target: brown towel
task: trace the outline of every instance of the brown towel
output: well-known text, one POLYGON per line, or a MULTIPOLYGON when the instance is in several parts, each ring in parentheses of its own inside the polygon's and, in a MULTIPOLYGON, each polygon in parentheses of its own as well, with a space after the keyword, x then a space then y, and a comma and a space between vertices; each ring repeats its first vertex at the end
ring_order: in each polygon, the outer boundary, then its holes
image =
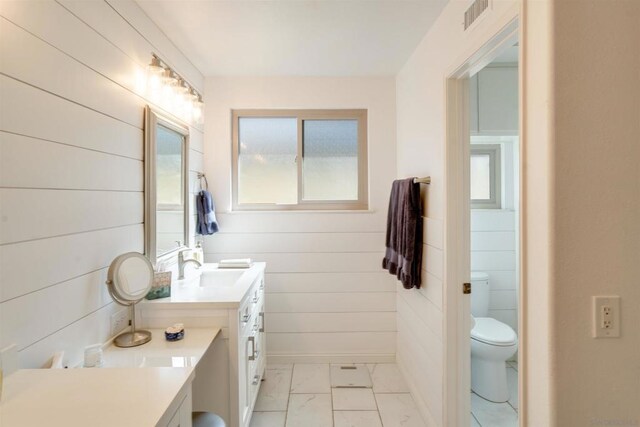
POLYGON ((419 288, 421 283, 422 235, 422 220, 419 184, 413 182, 413 177, 402 180, 397 180, 393 182, 390 198, 387 222, 386 243, 386 253, 382 263, 383 268, 396 275, 406 289, 419 288))

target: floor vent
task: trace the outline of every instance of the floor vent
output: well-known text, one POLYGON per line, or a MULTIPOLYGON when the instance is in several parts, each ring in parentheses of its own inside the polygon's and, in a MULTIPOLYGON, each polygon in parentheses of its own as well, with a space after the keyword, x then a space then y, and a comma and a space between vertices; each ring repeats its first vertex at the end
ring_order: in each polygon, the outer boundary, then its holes
POLYGON ((475 0, 465 12, 464 15, 464 30, 467 30, 480 16, 484 11, 488 9, 489 5, 489 0, 475 0))

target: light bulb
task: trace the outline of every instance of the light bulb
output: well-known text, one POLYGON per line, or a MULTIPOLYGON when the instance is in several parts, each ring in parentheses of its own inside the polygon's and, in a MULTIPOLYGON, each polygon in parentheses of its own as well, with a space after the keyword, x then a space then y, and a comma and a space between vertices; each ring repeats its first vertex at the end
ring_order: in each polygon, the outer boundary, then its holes
POLYGON ((147 68, 147 69, 151 75, 161 75, 164 71, 164 69, 160 60, 156 55, 153 55, 150 63, 147 68))

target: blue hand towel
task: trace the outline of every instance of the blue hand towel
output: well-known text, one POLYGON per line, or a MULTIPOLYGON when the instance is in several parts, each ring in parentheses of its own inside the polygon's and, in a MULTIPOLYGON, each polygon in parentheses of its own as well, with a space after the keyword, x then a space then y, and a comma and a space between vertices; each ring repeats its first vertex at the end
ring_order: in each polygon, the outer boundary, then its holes
POLYGON ((219 230, 215 214, 215 208, 211 194, 207 190, 202 190, 198 193, 196 204, 198 221, 197 222, 196 233, 203 235, 211 235, 215 233, 219 230))

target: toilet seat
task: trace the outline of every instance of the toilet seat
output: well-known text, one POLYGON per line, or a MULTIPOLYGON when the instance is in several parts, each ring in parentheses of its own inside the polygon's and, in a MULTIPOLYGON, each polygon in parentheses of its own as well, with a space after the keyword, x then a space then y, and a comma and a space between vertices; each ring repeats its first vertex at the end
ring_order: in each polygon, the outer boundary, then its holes
POLYGON ((513 346, 517 341, 517 336, 513 329, 507 325, 493 318, 483 318, 475 317, 475 325, 471 332, 471 338, 477 341, 494 346, 513 346))

